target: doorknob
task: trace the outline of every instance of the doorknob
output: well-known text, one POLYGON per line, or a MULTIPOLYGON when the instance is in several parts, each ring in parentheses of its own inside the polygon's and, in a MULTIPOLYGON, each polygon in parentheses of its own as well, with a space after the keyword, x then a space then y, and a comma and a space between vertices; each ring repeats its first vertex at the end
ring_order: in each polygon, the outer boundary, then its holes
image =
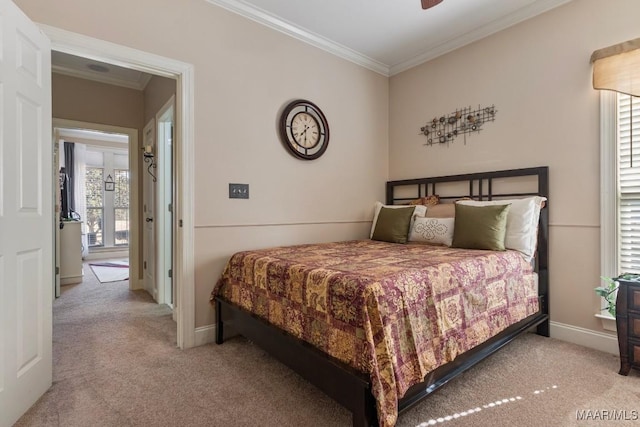
POLYGON ((153 222, 153 218, 148 217, 144 220, 147 222, 153 222))

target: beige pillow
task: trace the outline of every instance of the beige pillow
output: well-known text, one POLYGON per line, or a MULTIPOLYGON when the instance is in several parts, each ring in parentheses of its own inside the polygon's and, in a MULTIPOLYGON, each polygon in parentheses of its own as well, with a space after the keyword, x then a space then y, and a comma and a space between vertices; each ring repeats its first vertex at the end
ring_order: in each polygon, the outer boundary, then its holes
POLYGON ((405 243, 407 242, 411 221, 416 207, 392 208, 382 207, 379 213, 372 239, 375 240, 396 243, 405 243))
POLYGON ((510 205, 473 206, 455 203, 455 220, 452 247, 475 249, 484 249, 500 251, 505 251, 504 241, 506 232, 507 217, 510 205))
POLYGON ((415 217, 409 236, 409 242, 420 242, 435 245, 440 245, 451 246, 454 229, 454 218, 435 218, 415 217))
POLYGON ((429 218, 453 218, 455 215, 455 204, 451 203, 444 204, 439 204, 427 207, 427 211, 425 216, 429 218))

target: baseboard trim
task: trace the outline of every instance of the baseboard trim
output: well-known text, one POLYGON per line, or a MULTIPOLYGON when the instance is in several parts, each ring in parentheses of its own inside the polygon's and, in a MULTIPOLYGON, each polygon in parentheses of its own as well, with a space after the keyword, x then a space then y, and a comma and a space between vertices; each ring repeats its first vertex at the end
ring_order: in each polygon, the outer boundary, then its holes
POLYGON ((88 261, 93 260, 109 259, 122 258, 128 258, 129 256, 128 248, 127 250, 107 250, 91 252, 89 254, 85 255, 83 259, 88 261))
POLYGON ((83 274, 76 276, 72 276, 60 277, 60 284, 61 286, 81 283, 83 280, 83 274))
POLYGON ((215 342, 215 330, 216 326, 214 323, 213 325, 209 325, 201 327, 197 327, 195 330, 195 346, 199 346, 204 345, 215 342))
POLYGON ((617 355, 619 354, 617 336, 561 323, 550 321, 550 327, 551 337, 601 351, 617 355))

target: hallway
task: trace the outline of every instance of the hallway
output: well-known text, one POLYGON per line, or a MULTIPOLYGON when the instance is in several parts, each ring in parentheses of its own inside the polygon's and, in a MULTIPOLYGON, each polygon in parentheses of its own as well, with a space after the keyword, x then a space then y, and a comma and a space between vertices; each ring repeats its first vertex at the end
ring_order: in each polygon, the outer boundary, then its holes
POLYGON ((82 283, 61 287, 61 297, 53 302, 53 386, 16 425, 93 425, 97 424, 110 425, 122 424, 122 419, 117 412, 111 411, 109 399, 121 399, 131 392, 137 392, 150 378, 137 382, 136 376, 149 376, 143 366, 150 361, 149 352, 163 358, 179 351, 175 348, 176 330, 169 307, 156 304, 146 291, 130 291, 128 280, 101 284, 86 261, 83 265, 84 274, 82 283), (85 413, 90 419, 77 418, 85 413), (75 412, 79 406, 83 410, 75 412))
POLYGON ((83 283, 62 287, 62 296, 53 303, 53 385, 37 403, 16 423, 16 427, 34 426, 78 427, 95 426, 243 426, 255 425, 282 426, 315 425, 335 426, 349 424, 349 414, 321 392, 244 339, 231 339, 221 346, 213 344, 182 351, 176 347, 176 327, 169 307, 155 303, 147 291, 129 291, 128 281, 100 283, 85 261, 83 283))

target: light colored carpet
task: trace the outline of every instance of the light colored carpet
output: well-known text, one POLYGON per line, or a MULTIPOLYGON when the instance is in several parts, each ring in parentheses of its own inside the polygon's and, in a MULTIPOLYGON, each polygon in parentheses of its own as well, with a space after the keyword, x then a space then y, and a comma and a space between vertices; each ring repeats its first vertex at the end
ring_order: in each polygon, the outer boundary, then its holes
MULTIPOLYGON (((350 426, 351 420, 349 412, 255 346, 241 338, 232 339, 220 346, 213 344, 183 351, 176 349, 176 326, 167 307, 156 305, 145 291, 130 292, 126 281, 103 286, 89 274, 84 283, 63 287, 63 294, 54 304, 54 385, 18 422, 19 426, 350 426)), ((400 417, 398 426, 438 425, 443 426, 581 426, 638 425, 639 421, 576 420, 578 410, 614 411, 630 418, 640 410, 640 377, 635 370, 626 378, 617 374, 619 360, 615 356, 534 335, 527 335, 517 339, 503 350, 448 384, 442 389, 400 417)))
POLYGON ((116 261, 93 262, 89 264, 94 274, 101 283, 108 283, 128 280, 129 276, 129 264, 128 260, 114 260, 116 261))

